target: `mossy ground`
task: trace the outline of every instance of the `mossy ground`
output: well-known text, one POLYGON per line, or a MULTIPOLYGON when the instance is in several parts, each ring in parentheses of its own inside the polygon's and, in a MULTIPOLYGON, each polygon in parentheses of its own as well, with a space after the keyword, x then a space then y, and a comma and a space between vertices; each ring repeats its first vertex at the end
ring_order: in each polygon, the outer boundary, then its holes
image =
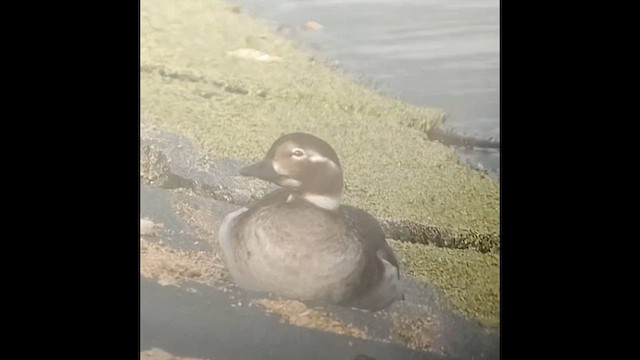
POLYGON ((452 302, 454 306, 467 315, 477 319, 490 326, 498 326, 500 319, 500 275, 499 270, 500 258, 498 254, 484 254, 474 251, 456 250, 438 247, 430 245, 415 244, 391 240, 390 244, 398 256, 405 274, 422 281, 433 285, 441 289, 452 302))

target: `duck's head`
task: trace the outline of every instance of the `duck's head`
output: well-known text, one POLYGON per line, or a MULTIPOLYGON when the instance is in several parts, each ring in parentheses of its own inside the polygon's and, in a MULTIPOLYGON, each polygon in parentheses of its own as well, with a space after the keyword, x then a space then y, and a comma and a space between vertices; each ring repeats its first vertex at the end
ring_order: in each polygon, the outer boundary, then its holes
POLYGON ((240 175, 255 177, 272 182, 290 190, 289 200, 302 199, 327 210, 336 210, 340 205, 343 192, 343 172, 337 154, 329 144, 323 140, 310 134, 297 132, 284 135, 275 141, 265 156, 261 161, 240 169, 240 175))

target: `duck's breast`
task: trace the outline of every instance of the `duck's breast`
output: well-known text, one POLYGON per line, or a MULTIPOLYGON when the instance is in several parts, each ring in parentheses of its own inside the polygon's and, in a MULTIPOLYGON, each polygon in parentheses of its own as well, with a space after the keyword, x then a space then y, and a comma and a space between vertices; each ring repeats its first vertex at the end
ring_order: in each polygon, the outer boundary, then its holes
POLYGON ((341 217, 323 210, 310 207, 298 207, 288 203, 282 203, 256 210, 247 217, 237 236, 236 257, 241 262, 240 266, 253 276, 257 290, 275 292, 285 296, 311 300, 326 300, 339 303, 358 283, 365 261, 361 244, 352 234, 341 217))

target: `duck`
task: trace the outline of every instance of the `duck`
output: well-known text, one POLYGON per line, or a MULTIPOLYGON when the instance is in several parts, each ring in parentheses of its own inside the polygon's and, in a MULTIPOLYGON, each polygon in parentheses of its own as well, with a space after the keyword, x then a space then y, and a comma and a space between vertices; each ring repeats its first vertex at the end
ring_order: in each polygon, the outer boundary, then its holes
POLYGON ((293 132, 280 137, 271 145, 263 159, 238 170, 241 176, 253 177, 276 184, 278 188, 251 204, 226 215, 219 228, 218 238, 223 257, 235 285, 243 289, 274 294, 284 298, 331 304, 374 311, 386 308, 398 300, 404 300, 399 262, 387 241, 380 223, 369 213, 354 206, 343 204, 344 178, 342 167, 336 152, 327 142, 309 133, 293 132))

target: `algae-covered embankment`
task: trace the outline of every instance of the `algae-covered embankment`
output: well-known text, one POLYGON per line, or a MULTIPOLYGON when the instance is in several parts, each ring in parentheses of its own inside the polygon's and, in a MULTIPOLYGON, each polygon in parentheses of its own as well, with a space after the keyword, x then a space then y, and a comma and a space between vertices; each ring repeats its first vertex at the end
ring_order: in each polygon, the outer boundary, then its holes
POLYGON ((197 0, 186 2, 142 0, 141 5, 141 120, 187 137, 212 157, 227 157, 247 161, 259 158, 275 139, 283 133, 294 131, 310 132, 328 141, 340 155, 345 172, 346 202, 369 210, 399 234, 409 234, 404 240, 436 244, 440 246, 393 242, 409 275, 436 285, 442 289, 460 310, 491 325, 499 322, 499 186, 495 181, 460 164, 452 150, 427 138, 426 131, 443 119, 442 110, 420 108, 387 98, 363 87, 294 47, 291 42, 274 34, 267 24, 239 12, 229 3, 219 0, 197 0))

